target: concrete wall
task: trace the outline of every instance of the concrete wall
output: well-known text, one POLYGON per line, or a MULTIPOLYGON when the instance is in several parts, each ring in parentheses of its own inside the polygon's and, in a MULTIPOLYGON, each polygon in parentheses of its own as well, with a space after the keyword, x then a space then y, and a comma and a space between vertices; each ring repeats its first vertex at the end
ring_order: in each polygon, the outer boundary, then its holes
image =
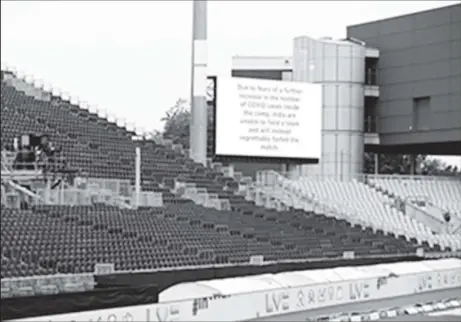
POLYGON ((365 41, 367 46, 375 47, 380 50, 380 58, 378 64, 378 83, 380 87, 380 97, 378 105, 379 127, 381 143, 385 145, 411 144, 453 141, 461 141, 461 4, 399 17, 347 27, 347 35, 365 41))

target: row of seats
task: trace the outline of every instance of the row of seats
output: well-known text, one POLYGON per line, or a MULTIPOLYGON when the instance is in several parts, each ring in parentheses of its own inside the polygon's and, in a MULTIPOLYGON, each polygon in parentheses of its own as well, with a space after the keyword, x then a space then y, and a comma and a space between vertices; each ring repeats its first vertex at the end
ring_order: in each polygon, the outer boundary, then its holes
POLYGON ((415 252, 416 245, 394 235, 385 235, 382 231, 376 232, 319 214, 293 210, 281 212, 220 211, 205 208, 191 202, 186 204, 169 204, 164 207, 129 210, 103 205, 91 206, 37 206, 30 210, 2 209, 1 223, 2 277, 41 275, 72 273, 93 273, 96 263, 113 263, 117 270, 124 271, 249 262, 250 256, 263 255, 266 260, 279 260, 330 257, 340 257, 346 251, 353 251, 358 255, 406 254, 415 252))

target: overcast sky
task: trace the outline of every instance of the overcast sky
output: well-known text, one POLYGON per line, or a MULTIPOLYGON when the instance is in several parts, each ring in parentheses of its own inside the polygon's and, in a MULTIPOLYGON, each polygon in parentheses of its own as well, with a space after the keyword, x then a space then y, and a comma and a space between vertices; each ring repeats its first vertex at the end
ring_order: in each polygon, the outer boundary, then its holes
MULTIPOLYGON (((44 82, 96 107, 106 110, 147 130, 161 128, 160 119, 168 108, 173 105, 178 97, 188 98, 190 91, 190 70, 192 1, 1 1, 1 54, 2 66, 7 65, 44 82)), ((285 1, 208 1, 208 37, 209 75, 229 75, 232 55, 291 55, 293 38, 302 34, 314 37, 330 36, 334 38, 345 38, 347 25, 355 24, 454 4, 460 1, 285 1)))

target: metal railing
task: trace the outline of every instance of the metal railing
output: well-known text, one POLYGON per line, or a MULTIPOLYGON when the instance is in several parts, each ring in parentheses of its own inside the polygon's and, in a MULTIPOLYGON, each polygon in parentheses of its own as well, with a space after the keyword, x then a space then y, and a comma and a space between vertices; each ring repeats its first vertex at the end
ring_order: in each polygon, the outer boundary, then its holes
POLYGON ((33 161, 29 162, 25 161, 18 161, 17 155, 22 152, 15 152, 2 150, 1 157, 1 167, 2 171, 26 170, 33 171, 54 172, 61 171, 65 169, 67 165, 67 160, 63 155, 59 153, 52 157, 47 157, 43 155, 37 159, 33 161))
POLYGON ((377 83, 378 77, 378 72, 376 68, 367 68, 365 72, 365 85, 373 86, 377 86, 379 84, 377 83))
POLYGON ((377 133, 378 131, 378 117, 376 116, 366 116, 364 120, 364 132, 367 133, 377 133))

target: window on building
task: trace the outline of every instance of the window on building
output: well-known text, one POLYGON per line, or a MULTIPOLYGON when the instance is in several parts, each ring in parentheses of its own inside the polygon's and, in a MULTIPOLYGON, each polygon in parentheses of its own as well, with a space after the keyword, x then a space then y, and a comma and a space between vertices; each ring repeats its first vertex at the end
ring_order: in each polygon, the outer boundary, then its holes
POLYGON ((365 97, 364 104, 365 109, 364 130, 365 133, 374 133, 378 132, 377 121, 378 120, 377 115, 377 102, 376 98, 369 97, 365 97))
POLYGON ((426 130, 430 129, 430 121, 431 117, 430 108, 430 97, 420 97, 416 98, 413 98, 413 129, 418 130, 426 130))

